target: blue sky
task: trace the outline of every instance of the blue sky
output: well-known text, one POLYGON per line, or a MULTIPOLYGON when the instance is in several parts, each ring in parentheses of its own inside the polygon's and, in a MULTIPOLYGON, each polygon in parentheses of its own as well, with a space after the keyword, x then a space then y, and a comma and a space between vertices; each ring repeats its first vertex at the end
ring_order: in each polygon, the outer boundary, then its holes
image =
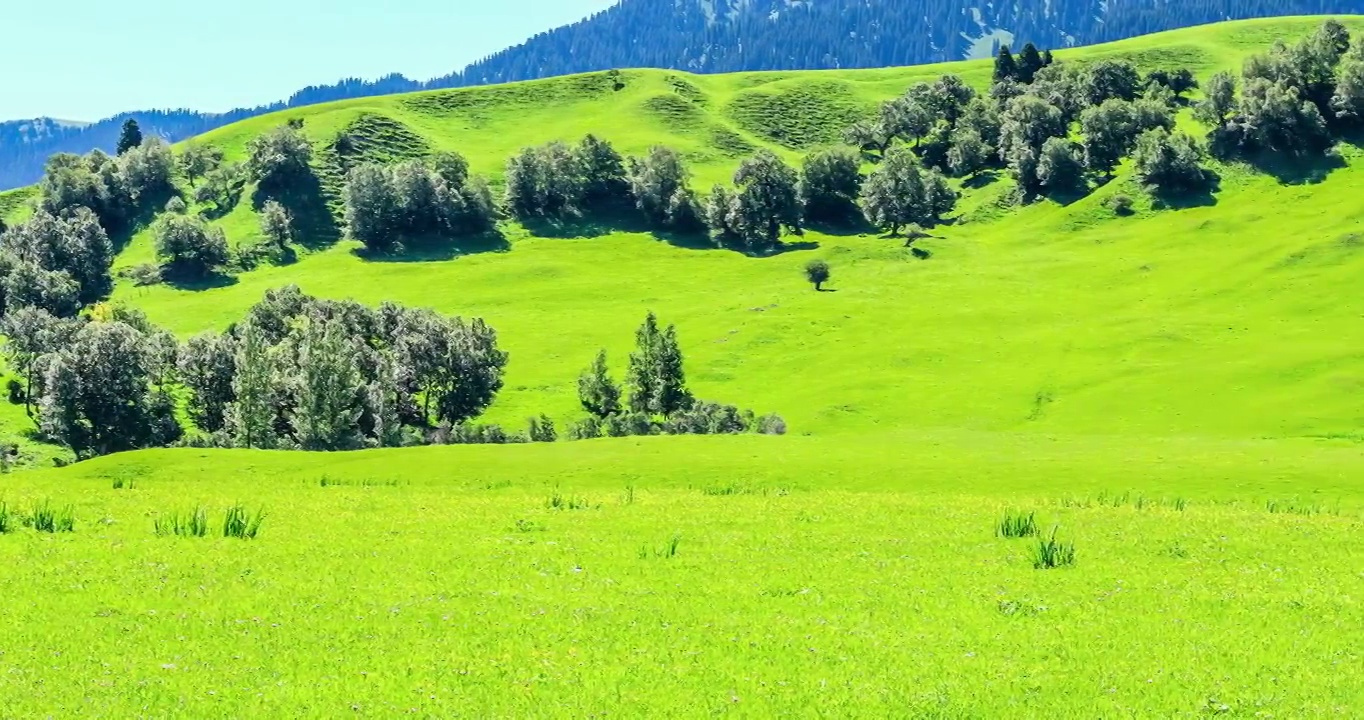
POLYGON ((200 2, 193 0, 145 0, 129 3, 106 0, 22 0, 0 10, 0 120, 46 116, 75 120, 95 120, 128 110, 187 107, 208 112, 278 101, 304 86, 329 83, 350 76, 371 78, 397 71, 417 80, 443 75, 542 30, 567 23, 614 4, 614 0, 239 0, 200 2))

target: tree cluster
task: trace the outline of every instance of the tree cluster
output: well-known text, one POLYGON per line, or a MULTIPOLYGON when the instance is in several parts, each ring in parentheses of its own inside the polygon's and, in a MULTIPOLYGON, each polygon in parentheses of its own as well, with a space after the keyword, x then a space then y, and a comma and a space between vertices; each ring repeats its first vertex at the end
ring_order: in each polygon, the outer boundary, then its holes
POLYGON ((252 139, 247 146, 248 158, 245 165, 245 171, 250 180, 269 190, 288 186, 293 181, 311 174, 312 147, 300 128, 293 124, 284 124, 252 139))
POLYGON ((174 159, 170 147, 159 138, 151 138, 138 145, 125 148, 116 158, 97 150, 83 157, 64 153, 55 154, 48 160, 44 176, 39 184, 41 210, 53 215, 63 215, 84 207, 94 213, 106 230, 112 232, 125 228, 139 209, 149 203, 161 203, 173 188, 174 159))
POLYGON ((1143 77, 1131 63, 1107 59, 1085 65, 1060 63, 1030 44, 1017 56, 1004 46, 996 59, 993 84, 987 96, 978 96, 955 75, 911 87, 904 96, 882 103, 875 120, 852 126, 846 140, 879 164, 860 192, 869 221, 893 231, 907 224, 932 225, 952 208, 954 197, 945 180, 947 176, 972 178, 997 167, 1011 176, 1025 200, 1044 194, 1072 194, 1087 191, 1091 178, 1110 180, 1118 164, 1133 153, 1138 138, 1152 129, 1174 130, 1174 109, 1197 83, 1188 69, 1158 69, 1143 77), (1070 140, 1077 123, 1082 139, 1079 143, 1070 140))
POLYGON ((58 317, 72 317, 83 306, 107 294, 112 288, 111 266, 113 259, 113 247, 106 232, 91 209, 79 206, 58 216, 41 209, 28 220, 0 234, 0 315, 26 307, 38 308, 58 317))
POLYGON ((352 168, 348 176, 345 195, 345 218, 351 235, 365 244, 370 251, 381 253, 398 250, 407 242, 433 236, 451 237, 481 234, 492 230, 496 221, 496 211, 490 191, 484 179, 470 176, 467 161, 456 153, 442 153, 423 161, 410 161, 394 165, 363 164, 352 168))
POLYGON ((1266 152, 1301 158, 1322 153, 1332 145, 1334 135, 1357 126, 1360 121, 1359 109, 1364 108, 1364 38, 1351 39, 1348 30, 1336 20, 1327 20, 1315 33, 1290 46, 1279 40, 1268 52, 1248 58, 1239 77, 1223 71, 1209 80, 1203 101, 1194 108, 1199 119, 1212 127, 1209 137, 1213 150, 1223 157, 1237 156, 1254 157, 1266 152))
POLYGON ((706 201, 705 214, 707 224, 715 235, 723 240, 733 242, 751 251, 763 251, 776 245, 784 231, 796 234, 803 234, 803 211, 798 173, 769 150, 760 150, 757 154, 743 161, 733 177, 734 189, 716 186, 706 201))
POLYGON ((589 135, 574 146, 559 141, 524 149, 507 163, 505 205, 511 214, 519 219, 564 221, 615 208, 629 200, 630 184, 627 180, 625 160, 609 142, 589 135))
POLYGON ((178 365, 182 382, 189 391, 189 409, 195 424, 218 444, 245 447, 339 450, 423 442, 440 426, 458 426, 481 414, 501 388, 507 354, 498 347, 495 332, 481 320, 450 319, 428 310, 407 308, 387 302, 375 310, 354 302, 315 299, 292 286, 268 292, 243 321, 224 334, 204 334, 193 338, 180 349, 178 365))
POLYGON ((623 387, 611 378, 605 349, 599 352, 590 368, 578 378, 579 403, 591 414, 568 429, 570 439, 662 434, 730 434, 754 431, 781 435, 786 429, 784 421, 774 415, 757 418, 752 411, 741 410, 733 406, 697 400, 687 388, 683 360, 675 326, 661 328, 655 315, 650 312, 636 333, 635 351, 630 355, 626 380, 623 387))
POLYGON ((46 438, 69 447, 81 457, 168 444, 180 438, 182 432, 175 418, 175 404, 171 390, 175 351, 175 338, 151 325, 139 312, 100 305, 89 317, 61 318, 33 305, 8 312, 3 321, 7 360, 24 380, 23 397, 30 414, 37 409, 39 429, 46 438))
MULTIPOLYGON (((68 446, 81 457, 174 443, 185 434, 176 417, 176 397, 182 397, 199 445, 336 450, 444 441, 488 407, 501 388, 507 354, 498 347, 496 333, 480 319, 469 321, 387 303, 374 310, 354 302, 319 300, 292 286, 268 292, 243 321, 223 333, 201 333, 181 345, 135 310, 100 303, 81 317, 59 317, 34 304, 12 309, 0 322, 8 362, 22 380, 13 395, 21 397, 48 439, 68 446)), ((542 441, 554 432, 552 421, 538 419, 533 436, 542 441)))

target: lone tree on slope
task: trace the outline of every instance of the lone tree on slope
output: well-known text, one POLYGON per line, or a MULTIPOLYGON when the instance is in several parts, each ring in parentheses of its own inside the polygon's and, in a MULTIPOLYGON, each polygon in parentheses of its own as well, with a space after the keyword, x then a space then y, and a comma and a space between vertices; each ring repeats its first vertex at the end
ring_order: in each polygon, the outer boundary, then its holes
POLYGON ((828 281, 831 275, 830 268, 827 262, 823 260, 812 260, 806 265, 804 270, 807 280, 812 283, 817 291, 822 291, 822 284, 828 281))

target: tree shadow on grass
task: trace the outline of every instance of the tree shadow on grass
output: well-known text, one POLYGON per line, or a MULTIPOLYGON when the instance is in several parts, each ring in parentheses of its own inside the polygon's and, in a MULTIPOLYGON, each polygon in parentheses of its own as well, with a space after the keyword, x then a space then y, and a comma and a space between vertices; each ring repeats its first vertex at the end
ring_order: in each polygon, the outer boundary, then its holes
POLYGON ((559 218, 549 217, 522 219, 521 224, 535 237, 566 239, 588 239, 617 232, 634 233, 643 233, 652 232, 655 228, 637 211, 623 204, 595 211, 584 215, 559 218))
POLYGON ((499 230, 473 236, 451 237, 426 237, 406 240, 400 249, 386 253, 375 253, 363 247, 352 250, 353 254, 369 262, 406 263, 449 261, 463 256, 487 253, 504 253, 510 251, 511 246, 505 235, 499 230))
POLYGON ((841 217, 812 219, 806 222, 807 229, 823 234, 838 237, 845 237, 865 235, 876 233, 879 229, 867 221, 863 213, 855 209, 845 212, 841 217))
POLYGON ((172 187, 150 195, 142 196, 128 219, 107 233, 116 255, 123 251, 134 236, 151 225, 165 208, 171 198, 180 196, 179 192, 172 187))
POLYGON ((1063 207, 1067 207, 1089 196, 1091 192, 1090 188, 1086 185, 1077 184, 1071 187, 1064 187, 1052 189, 1048 189, 1044 194, 1048 199, 1059 204, 1063 207))
POLYGON ((801 240, 793 242, 779 241, 774 245, 763 248, 753 248, 731 241, 721 241, 715 246, 720 248, 738 253, 751 258, 768 258, 780 256, 788 253, 817 250, 821 247, 819 242, 806 240, 801 240))
POLYGON ((292 179, 286 184, 275 184, 257 187, 252 196, 252 207, 258 213, 267 201, 274 200, 283 205, 293 219, 292 225, 297 244, 309 250, 317 250, 334 244, 341 239, 341 230, 324 194, 320 181, 312 172, 292 179))
POLYGON ((1156 190, 1152 194, 1154 208, 1160 210, 1179 210, 1200 207, 1209 207, 1214 206, 1219 202, 1215 194, 1220 191, 1220 175, 1210 170, 1204 170, 1205 179, 1201 186, 1188 188, 1165 190, 1156 190))
POLYGON ((1306 155, 1295 155, 1267 151, 1258 153, 1245 159, 1256 170, 1274 177, 1282 185, 1308 185, 1321 183, 1334 171, 1345 168, 1348 164, 1335 152, 1306 155))
POLYGON ((991 169, 983 171, 965 179, 962 184, 963 188, 973 190, 982 189, 996 182, 1000 178, 1000 173, 996 170, 991 169))
POLYGON ((221 288, 236 285, 239 281, 236 276, 219 273, 198 276, 166 271, 163 275, 163 283, 179 290, 194 291, 194 292, 221 288))

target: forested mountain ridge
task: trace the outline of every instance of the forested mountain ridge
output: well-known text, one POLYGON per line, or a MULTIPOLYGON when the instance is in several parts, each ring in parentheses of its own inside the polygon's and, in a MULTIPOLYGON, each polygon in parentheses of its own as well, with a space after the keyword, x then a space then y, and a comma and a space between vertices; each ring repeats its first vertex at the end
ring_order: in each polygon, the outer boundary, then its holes
POLYGON ((449 75, 419 82, 396 74, 372 81, 351 78, 332 85, 306 87, 282 102, 213 115, 186 110, 129 112, 85 126, 65 125, 46 119, 0 123, 0 190, 36 182, 46 158, 57 151, 81 153, 94 149, 112 150, 122 123, 132 117, 146 130, 174 142, 250 117, 287 108, 358 97, 533 79, 611 68, 648 67, 706 72, 880 67, 917 64, 984 56, 1003 42, 1032 42, 1045 48, 1085 45, 1222 20, 1273 16, 1364 12, 1364 0, 1030 0, 978 7, 955 0, 627 0, 577 23, 544 32, 449 75))

